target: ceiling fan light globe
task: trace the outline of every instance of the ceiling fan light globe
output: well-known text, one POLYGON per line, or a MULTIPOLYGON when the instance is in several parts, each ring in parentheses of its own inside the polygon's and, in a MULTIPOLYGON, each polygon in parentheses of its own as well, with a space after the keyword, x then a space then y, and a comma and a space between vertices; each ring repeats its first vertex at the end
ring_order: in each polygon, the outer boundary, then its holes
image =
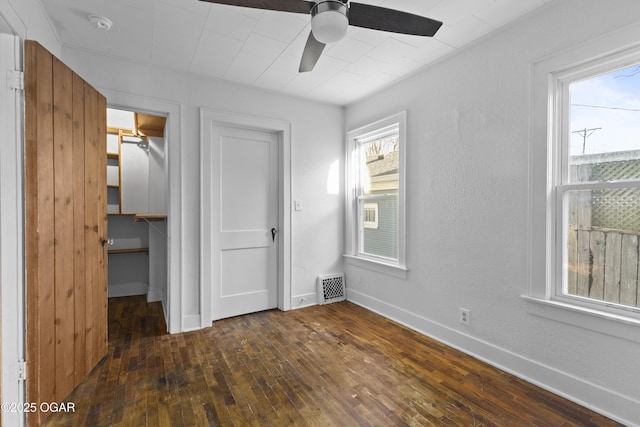
POLYGON ((330 0, 316 4, 312 10, 312 17, 311 22, 312 32, 317 41, 324 43, 334 43, 344 38, 347 32, 349 23, 347 15, 347 9, 345 5, 338 1, 330 0))

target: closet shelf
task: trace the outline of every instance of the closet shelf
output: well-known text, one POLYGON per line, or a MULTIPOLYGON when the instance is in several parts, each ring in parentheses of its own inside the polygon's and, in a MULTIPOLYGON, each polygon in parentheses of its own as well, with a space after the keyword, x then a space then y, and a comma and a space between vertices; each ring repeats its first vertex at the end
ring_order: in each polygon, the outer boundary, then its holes
POLYGON ((127 248, 125 249, 112 249, 108 251, 108 254, 119 254, 138 253, 147 253, 149 252, 149 248, 127 248))
POLYGON ((167 218, 167 214, 151 214, 142 213, 138 214, 133 215, 133 221, 134 223, 139 221, 140 220, 144 220, 148 222, 153 221, 163 221, 167 218))

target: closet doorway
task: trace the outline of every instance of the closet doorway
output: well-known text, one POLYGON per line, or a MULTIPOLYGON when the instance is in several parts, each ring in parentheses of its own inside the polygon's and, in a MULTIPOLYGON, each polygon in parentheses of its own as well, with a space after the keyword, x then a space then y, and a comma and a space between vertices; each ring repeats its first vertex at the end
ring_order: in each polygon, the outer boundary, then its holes
POLYGON ((161 301, 166 317, 168 300, 167 223, 168 202, 167 191, 167 152, 166 117, 161 115, 115 108, 107 108, 107 208, 108 220, 107 229, 109 241, 108 258, 108 298, 145 295, 148 302, 161 301))

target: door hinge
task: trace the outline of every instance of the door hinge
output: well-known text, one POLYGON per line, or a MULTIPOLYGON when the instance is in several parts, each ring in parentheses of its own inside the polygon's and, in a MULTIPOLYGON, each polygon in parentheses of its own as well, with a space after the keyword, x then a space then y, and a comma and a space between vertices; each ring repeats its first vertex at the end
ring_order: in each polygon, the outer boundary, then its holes
POLYGON ((26 379, 26 362, 23 360, 19 360, 18 363, 17 367, 18 375, 18 381, 25 381, 26 379))
POLYGON ((7 70, 7 75, 6 79, 7 87, 14 90, 24 90, 24 72, 17 70, 7 70))

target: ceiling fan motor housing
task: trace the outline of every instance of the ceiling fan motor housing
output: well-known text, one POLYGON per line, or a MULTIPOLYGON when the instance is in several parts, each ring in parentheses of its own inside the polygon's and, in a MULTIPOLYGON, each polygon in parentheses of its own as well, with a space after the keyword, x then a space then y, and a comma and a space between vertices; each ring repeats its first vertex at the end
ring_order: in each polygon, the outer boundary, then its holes
POLYGON ((339 0, 327 0, 316 3, 311 10, 311 24, 313 35, 319 42, 326 43, 333 43, 338 41, 345 37, 349 23, 348 16, 348 8, 346 4, 339 0))

